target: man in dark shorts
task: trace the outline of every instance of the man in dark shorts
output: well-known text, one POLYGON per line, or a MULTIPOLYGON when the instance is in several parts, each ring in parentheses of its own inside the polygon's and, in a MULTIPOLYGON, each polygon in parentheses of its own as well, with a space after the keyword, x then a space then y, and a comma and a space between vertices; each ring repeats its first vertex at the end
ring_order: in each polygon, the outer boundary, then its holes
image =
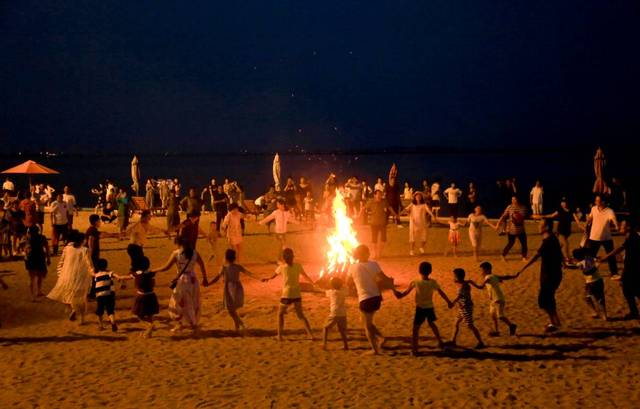
POLYGON ((624 297, 628 303, 629 313, 624 316, 625 320, 636 319, 640 319, 636 299, 640 299, 640 224, 637 219, 630 222, 626 228, 626 238, 623 244, 608 254, 600 258, 601 263, 605 260, 615 259, 615 256, 623 251, 625 252, 624 263, 622 275, 620 280, 624 297))
POLYGON ((382 253, 383 248, 386 241, 386 230, 389 213, 397 217, 395 210, 383 198, 383 192, 380 190, 376 190, 374 194, 374 198, 368 202, 366 206, 361 208, 361 211, 367 210, 370 214, 369 218, 371 230, 371 238, 372 248, 374 249, 373 256, 374 260, 380 258, 382 253))
POLYGON ((229 198, 225 192, 222 185, 217 185, 217 190, 213 193, 212 200, 213 209, 216 215, 216 231, 220 234, 220 227, 222 222, 228 211, 229 198))
POLYGON ((526 261, 528 250, 527 241, 527 237, 525 229, 525 225, 526 207, 520 204, 517 196, 513 195, 511 198, 511 203, 504 211, 497 224, 499 226, 508 219, 507 235, 508 239, 508 243, 503 250, 502 257, 503 261, 505 261, 507 255, 513 246, 517 238, 519 240, 521 247, 521 252, 523 261, 526 261))
POLYGON ((550 321, 544 332, 555 332, 560 325, 560 321, 557 313, 556 306, 555 293, 561 283, 562 277, 562 270, 563 256, 561 246, 557 237, 551 232, 546 224, 541 224, 540 228, 543 239, 541 245, 536 254, 517 274, 518 276, 539 259, 541 259, 540 278, 540 287, 538 299, 538 306, 548 314, 550 321))

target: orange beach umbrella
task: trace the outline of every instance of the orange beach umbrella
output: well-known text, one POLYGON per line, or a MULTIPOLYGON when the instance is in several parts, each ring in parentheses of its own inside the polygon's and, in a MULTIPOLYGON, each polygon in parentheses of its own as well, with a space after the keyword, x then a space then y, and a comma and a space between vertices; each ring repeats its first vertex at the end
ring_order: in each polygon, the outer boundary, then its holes
MULTIPOLYGON (((29 175, 38 174, 59 174, 59 172, 57 171, 37 163, 36 161, 29 160, 21 164, 1 172, 3 174, 25 174, 29 175)), ((31 186, 31 176, 29 176, 29 183, 31 186)))

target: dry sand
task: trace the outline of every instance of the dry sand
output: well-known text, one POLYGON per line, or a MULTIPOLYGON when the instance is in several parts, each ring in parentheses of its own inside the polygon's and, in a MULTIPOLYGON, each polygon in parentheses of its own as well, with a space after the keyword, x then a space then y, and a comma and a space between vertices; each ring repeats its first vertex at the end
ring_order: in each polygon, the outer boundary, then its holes
MULTIPOLYGON (((349 299, 350 351, 341 351, 337 333, 331 333, 330 352, 321 351, 321 343, 306 341, 301 325, 292 313, 286 318, 285 342, 274 341, 275 314, 279 297, 279 279, 266 284, 245 278, 246 304, 241 314, 250 330, 245 338, 234 335, 232 322, 221 306, 221 282, 204 290, 201 336, 172 336, 166 308, 170 294, 167 285, 175 272, 160 273, 156 284, 161 306, 155 336, 148 341, 138 336, 144 327, 128 312, 135 295, 131 285, 117 293, 118 334, 98 330, 94 303, 90 303, 89 325, 83 326, 67 321, 65 306, 46 299, 31 304, 28 293, 28 278, 22 262, 1 262, 0 273, 11 289, 0 292, 0 401, 3 407, 41 407, 45 408, 100 407, 218 408, 227 407, 270 408, 302 407, 306 408, 515 407, 639 407, 640 351, 638 323, 619 320, 626 310, 618 283, 605 278, 608 311, 614 322, 593 321, 583 299, 584 280, 578 271, 567 270, 558 294, 559 312, 564 325, 561 332, 553 336, 541 335, 546 319, 536 304, 539 265, 535 265, 517 280, 502 285, 507 298, 507 313, 518 325, 518 336, 487 337, 490 326, 486 293, 473 290, 476 322, 489 347, 478 352, 470 348, 476 343, 464 327, 456 349, 440 351, 425 324, 419 358, 410 357, 410 335, 414 305, 412 296, 399 301, 388 292, 376 322, 391 340, 384 356, 362 357, 367 345, 361 328, 356 299, 349 299)), ((450 271, 455 267, 465 267, 471 279, 481 279, 472 257, 465 228, 460 258, 443 257, 447 228, 432 228, 425 257, 408 257, 408 230, 389 226, 389 244, 380 265, 402 288, 417 275, 417 264, 424 259, 433 262, 435 278, 449 295, 455 295, 450 271)), ((264 277, 274 272, 277 244, 262 226, 249 222, 242 264, 264 277)), ((323 232, 304 231, 297 225, 288 240, 308 272, 315 278, 322 263, 323 232)), ((484 241, 486 256, 498 273, 514 273, 521 265, 517 243, 508 263, 501 262, 498 254, 506 239, 486 229, 484 241)), ((304 293, 303 306, 318 338, 328 308, 323 293, 304 293)), ((126 242, 103 238, 103 253, 114 272, 127 273, 126 242)), ((160 237, 151 239, 146 251, 155 267, 164 262, 173 248, 172 241, 160 237)), ((455 314, 436 297, 437 322, 444 336, 450 338, 455 314)), ((219 239, 209 275, 218 271, 225 242, 219 239)), ((47 291, 55 284, 55 258, 43 288, 47 291)), ((529 246, 535 250, 541 239, 530 225, 529 246)), ((207 259, 213 251, 201 240, 198 247, 207 259)), ((80 230, 86 229, 87 212, 77 218, 80 230)), ((360 240, 368 242, 368 228, 359 228, 360 240)), ((152 223, 162 226, 165 219, 156 217, 152 223)), ((115 226, 105 225, 103 231, 115 231, 115 226)), ((574 246, 580 235, 572 236, 574 246)))

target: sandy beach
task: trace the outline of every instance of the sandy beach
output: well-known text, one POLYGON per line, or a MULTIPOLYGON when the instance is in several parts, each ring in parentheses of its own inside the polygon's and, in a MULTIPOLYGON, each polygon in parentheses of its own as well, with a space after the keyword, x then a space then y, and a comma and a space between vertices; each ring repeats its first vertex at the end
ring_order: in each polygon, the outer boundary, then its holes
MULTIPOLYGON (((235 408, 416 408, 487 407, 568 408, 637 407, 640 395, 640 328, 637 321, 621 321, 627 311, 618 282, 610 281, 607 266, 602 265, 610 323, 592 319, 584 298, 584 279, 578 270, 566 270, 558 295, 558 307, 563 326, 560 332, 549 337, 542 334, 547 317, 537 307, 539 263, 525 272, 519 279, 502 284, 507 300, 506 314, 518 325, 518 336, 487 337, 491 326, 488 310, 488 295, 483 291, 473 290, 476 323, 489 348, 476 351, 471 333, 463 327, 457 347, 441 351, 425 324, 419 357, 410 356, 410 338, 414 306, 413 295, 398 301, 387 291, 376 323, 389 340, 384 356, 363 357, 368 345, 361 327, 356 298, 348 300, 350 351, 342 351, 337 332, 332 332, 329 352, 322 351, 320 341, 307 341, 301 324, 291 312, 287 317, 284 342, 274 340, 280 279, 265 284, 243 277, 247 300, 241 314, 249 329, 246 338, 235 335, 232 321, 222 306, 221 282, 204 289, 200 336, 171 335, 167 308, 170 292, 168 285, 175 271, 158 274, 156 290, 161 306, 153 339, 139 337, 143 327, 129 311, 135 295, 132 284, 117 292, 118 333, 98 330, 94 303, 89 304, 89 324, 82 326, 68 320, 66 307, 45 298, 34 304, 29 298, 28 277, 22 261, 0 263, 0 274, 11 288, 0 292, 0 401, 3 407, 66 408, 78 407, 235 408)), ((459 258, 443 257, 448 229, 434 226, 429 232, 426 256, 408 256, 408 229, 388 226, 389 242, 380 264, 402 289, 416 276, 419 262, 428 259, 434 266, 434 277, 452 298, 455 292, 451 271, 455 267, 465 268, 469 278, 480 282, 480 274, 464 228, 459 258)), ((249 221, 240 263, 263 278, 274 272, 278 246, 274 237, 267 234, 265 228, 249 221)), ((295 225, 287 240, 308 273, 315 279, 323 263, 324 231, 295 225)), ((485 257, 499 274, 515 273, 522 265, 517 243, 506 264, 498 256, 507 239, 486 228, 483 241, 485 257)), ((322 292, 305 292, 302 305, 318 338, 328 310, 328 301, 322 292)), ((127 241, 102 239, 102 254, 116 273, 127 274, 129 261, 125 251, 127 241)), ((173 249, 173 242, 165 237, 153 237, 145 250, 154 267, 163 264, 173 249)), ((219 271, 226 242, 220 238, 214 250, 202 239, 197 249, 208 262, 209 277, 219 271)), ((436 296, 437 323, 445 339, 451 338, 455 314, 436 296)), ((528 224, 530 255, 537 249, 541 239, 533 223, 528 224)), ((55 285, 57 256, 52 261, 44 286, 45 293, 55 285)), ((87 227, 88 211, 77 217, 76 227, 83 232, 87 227)), ((369 226, 358 227, 360 242, 369 243, 369 226)), ((164 227, 164 217, 154 217, 152 224, 164 227)), ((105 224, 101 230, 114 232, 117 227, 105 224)), ((212 215, 204 215, 201 224, 206 226, 212 215)), ((574 247, 580 239, 577 232, 571 238, 574 247)))

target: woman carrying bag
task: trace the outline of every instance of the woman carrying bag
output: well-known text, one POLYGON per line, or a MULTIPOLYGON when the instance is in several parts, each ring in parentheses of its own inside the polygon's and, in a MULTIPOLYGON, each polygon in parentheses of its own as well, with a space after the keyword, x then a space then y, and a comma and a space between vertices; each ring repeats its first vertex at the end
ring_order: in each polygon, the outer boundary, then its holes
POLYGON ((197 264, 202 275, 202 286, 208 286, 206 270, 204 263, 198 253, 190 247, 187 241, 180 237, 176 239, 177 248, 171 255, 165 265, 156 270, 153 270, 154 273, 166 271, 174 265, 177 267, 177 276, 172 282, 170 286, 173 290, 171 298, 169 302, 169 315, 177 323, 171 332, 178 332, 184 327, 188 327, 195 332, 199 321, 201 304, 200 293, 200 287, 195 270, 197 264))

